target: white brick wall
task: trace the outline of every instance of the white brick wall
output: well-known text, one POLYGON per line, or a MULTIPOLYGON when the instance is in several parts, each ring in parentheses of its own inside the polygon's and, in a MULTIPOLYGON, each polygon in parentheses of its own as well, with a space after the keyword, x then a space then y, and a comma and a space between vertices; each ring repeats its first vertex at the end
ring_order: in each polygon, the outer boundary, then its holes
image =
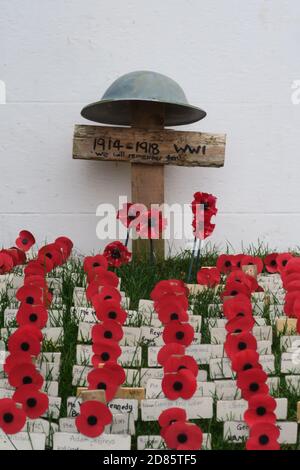
POLYGON ((32 229, 40 243, 61 234, 70 235, 79 250, 86 252, 100 248, 104 242, 97 241, 95 209, 100 202, 116 202, 119 194, 130 194, 130 172, 128 164, 76 161, 71 160, 73 124, 86 122, 79 117, 82 106, 99 98, 111 82, 120 75, 133 70, 148 69, 164 73, 175 79, 184 89, 191 103, 204 108, 209 113, 205 120, 185 128, 206 131, 227 133, 226 163, 224 169, 212 169, 167 167, 166 172, 166 201, 189 203, 195 190, 210 191, 218 196, 220 212, 212 241, 223 243, 227 240, 237 247, 261 239, 282 250, 299 244, 300 223, 299 192, 300 105, 292 105, 291 98, 293 80, 300 80, 299 37, 300 3, 296 0, 254 0, 248 3, 237 0, 143 0, 2 0, 0 7, 0 80, 6 84, 6 104, 0 104, 0 245, 10 245, 20 228, 32 229))

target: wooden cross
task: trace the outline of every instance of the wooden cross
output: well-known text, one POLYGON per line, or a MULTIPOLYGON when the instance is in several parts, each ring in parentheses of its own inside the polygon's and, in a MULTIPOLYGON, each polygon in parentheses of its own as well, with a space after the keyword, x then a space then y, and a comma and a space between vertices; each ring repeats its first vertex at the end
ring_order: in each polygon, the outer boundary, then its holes
MULTIPOLYGON (((131 187, 132 193, 131 202, 144 204, 149 209, 151 204, 164 204, 164 165, 212 167, 220 167, 224 166, 226 136, 222 134, 214 134, 185 131, 174 131, 170 129, 164 129, 164 104, 156 102, 137 102, 132 103, 132 127, 120 127, 81 125, 75 125, 73 144, 73 159, 127 162, 131 162, 131 187)), ((133 253, 138 256, 150 250, 148 240, 139 240, 133 241, 133 253)), ((154 240, 154 249, 157 257, 164 258, 164 239, 154 240)))

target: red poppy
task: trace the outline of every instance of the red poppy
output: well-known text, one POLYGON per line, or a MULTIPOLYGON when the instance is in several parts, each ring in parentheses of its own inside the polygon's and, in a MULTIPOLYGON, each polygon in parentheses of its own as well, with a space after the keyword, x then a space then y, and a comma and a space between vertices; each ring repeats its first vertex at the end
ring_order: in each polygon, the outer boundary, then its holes
POLYGON ((118 383, 115 381, 112 375, 109 371, 104 368, 97 368, 99 369, 94 369, 89 373, 87 377, 88 385, 89 390, 105 390, 106 401, 110 401, 114 398, 117 391, 119 387, 118 383))
POLYGON ((131 258, 131 254, 128 249, 123 243, 119 241, 116 241, 109 244, 105 247, 103 255, 104 255, 108 262, 109 266, 115 267, 119 267, 125 264, 128 264, 131 258))
POLYGON ((17 402, 22 404, 22 407, 27 417, 35 419, 43 415, 47 411, 49 404, 49 400, 47 394, 40 392, 38 387, 34 385, 23 385, 16 390, 13 396, 13 400, 17 402))
POLYGON ((291 257, 285 266, 284 273, 287 274, 293 273, 296 272, 300 272, 300 258, 298 257, 291 257))
POLYGON ((16 320, 19 326, 28 325, 32 325, 40 329, 44 328, 46 326, 48 319, 48 313, 45 307, 41 305, 35 305, 31 306, 27 304, 22 304, 19 309, 16 316, 16 320))
POLYGON ((250 299, 246 296, 242 295, 238 295, 234 297, 225 300, 223 304, 223 312, 225 317, 229 320, 236 318, 243 318, 247 317, 252 316, 252 307, 250 299))
POLYGON ((242 257, 241 262, 241 266, 254 265, 257 267, 257 272, 258 274, 262 272, 263 268, 263 262, 261 259, 261 258, 248 255, 246 255, 242 257))
POLYGON ((253 316, 248 316, 244 317, 240 317, 234 318, 226 323, 225 327, 227 332, 230 333, 238 333, 247 332, 251 331, 255 323, 253 316))
POLYGON ((17 247, 21 250, 25 252, 27 252, 35 243, 35 238, 29 231, 23 230, 19 233, 19 235, 15 242, 17 247))
POLYGON ((219 256, 216 263, 216 266, 219 271, 220 272, 226 274, 232 271, 232 269, 236 267, 235 262, 235 257, 232 255, 223 254, 219 256))
POLYGON ((4 253, 8 255, 12 258, 14 265, 15 266, 22 265, 26 263, 26 256, 25 252, 16 247, 11 247, 11 248, 3 250, 0 251, 0 253, 4 253))
POLYGON ((18 388, 24 385, 32 384, 40 388, 42 387, 44 380, 41 374, 37 370, 34 364, 26 363, 21 363, 17 365, 11 369, 8 375, 8 380, 11 386, 18 388))
POLYGON ((280 446, 278 442, 279 437, 280 433, 279 427, 274 424, 268 423, 258 423, 253 425, 250 429, 250 434, 248 439, 246 443, 246 450, 280 450, 280 446))
POLYGON ((100 361, 103 363, 110 361, 117 361, 122 352, 121 348, 120 347, 117 343, 110 340, 103 340, 100 342, 94 343, 92 347, 93 351, 95 355, 99 356, 100 361))
POLYGON ((171 400, 175 400, 178 398, 188 399, 192 397, 195 393, 197 388, 197 382, 196 378, 190 370, 182 369, 175 373, 165 374, 162 380, 162 390, 166 398, 171 400))
POLYGON ((298 291, 290 291, 292 292, 287 292, 285 296, 284 312, 287 316, 291 317, 294 317, 294 308, 296 301, 300 300, 300 292, 298 291))
POLYGON ((63 257, 59 248, 55 243, 54 243, 43 246, 38 252, 38 260, 43 260, 46 258, 50 259, 50 261, 52 261, 54 268, 63 264, 63 257))
POLYGON ((202 445, 203 437, 202 431, 197 425, 193 423, 177 421, 166 429, 164 436, 165 441, 168 448, 177 450, 181 449, 190 450, 200 450, 202 445))
POLYGON ((92 270, 88 272, 87 276, 88 280, 89 283, 93 281, 98 282, 99 285, 105 286, 109 286, 117 288, 119 284, 119 279, 117 275, 113 272, 107 270, 101 267, 97 267, 92 270))
POLYGON ((89 256, 85 257, 83 267, 85 272, 88 273, 88 272, 93 270, 96 268, 101 267, 105 269, 106 270, 108 266, 108 262, 105 256, 98 254, 100 255, 93 256, 89 256))
POLYGON ((294 290, 296 290, 292 288, 295 286, 295 281, 297 281, 297 283, 300 279, 300 272, 287 273, 283 272, 281 274, 282 284, 283 282, 283 288, 286 290, 290 290, 291 286, 293 291, 294 290))
POLYGON ((236 354, 247 349, 257 350, 257 342, 254 336, 246 331, 246 333, 232 334, 228 334, 225 341, 224 348, 227 355, 231 360, 236 354))
POLYGON ((175 355, 184 355, 185 353, 185 348, 186 347, 181 344, 177 343, 173 343, 165 344, 159 351, 157 357, 157 361, 160 365, 164 366, 165 363, 170 356, 175 355))
POLYGON ((9 255, 3 252, 0 252, 0 275, 3 274, 5 274, 9 272, 13 269, 14 265, 13 258, 9 255))
POLYGON ((241 270, 237 269, 228 275, 228 276, 226 280, 226 287, 228 284, 235 283, 239 283, 244 285, 248 287, 250 291, 251 292, 255 292, 258 287, 258 285, 257 281, 254 277, 249 275, 245 273, 241 270))
POLYGON ((258 352, 252 349, 246 349, 234 355, 232 359, 232 368, 236 373, 248 370, 254 368, 261 368, 261 365, 259 363, 259 356, 258 352))
POLYGON ((253 395, 258 394, 264 394, 268 393, 269 389, 268 385, 265 383, 268 377, 266 373, 260 368, 253 368, 248 370, 240 372, 237 377, 237 385, 241 390, 242 396, 245 400, 249 400, 253 395))
POLYGON ((102 300, 102 302, 99 302, 96 309, 96 313, 97 317, 100 321, 113 320, 121 324, 124 324, 126 320, 127 316, 127 314, 125 310, 123 310, 118 302, 114 300, 102 300))
POLYGON ((166 219, 163 217, 162 212, 158 210, 152 209, 153 210, 145 211, 134 221, 132 225, 136 228, 136 232, 138 233, 140 237, 147 239, 158 239, 166 227, 167 223, 166 219))
POLYGON ((251 294, 251 289, 246 285, 239 282, 229 282, 231 283, 226 283, 224 291, 221 294, 221 298, 228 297, 234 297, 240 294, 242 294, 250 298, 251 294))
POLYGON ((10 371, 15 367, 21 364, 32 364, 32 358, 30 354, 29 353, 21 352, 23 353, 19 353, 11 354, 7 356, 3 367, 6 374, 9 375, 10 371))
POLYGON ((185 284, 182 280, 172 279, 168 280, 163 280, 158 282, 150 294, 150 298, 154 301, 158 301, 160 298, 166 294, 170 294, 183 295, 188 296, 189 292, 188 289, 185 284))
POLYGON ((118 211, 117 216, 117 217, 124 226, 128 228, 132 225, 136 218, 140 216, 141 212, 145 212, 145 206, 141 204, 125 203, 122 208, 118 211))
POLYGON ((277 259, 276 258, 278 268, 278 272, 283 272, 287 266, 289 260, 293 259, 293 255, 289 253, 280 253, 282 254, 278 254, 277 259))
POLYGON ((175 296, 171 300, 166 302, 165 301, 156 303, 156 310, 158 313, 158 317, 160 321, 164 324, 168 323, 171 321, 177 320, 181 322, 188 321, 189 318, 186 309, 182 306, 180 300, 179 302, 175 296))
POLYGON ((180 370, 186 369, 192 372, 195 377, 197 377, 198 373, 198 367, 197 363, 193 357, 188 355, 172 355, 165 361, 164 366, 164 374, 177 372, 180 370))
POLYGON ((27 325, 19 328, 9 337, 8 342, 8 349, 11 354, 16 354, 25 352, 33 356, 38 356, 41 350, 41 346, 40 341, 37 336, 35 332, 36 328, 30 326, 30 330, 25 328, 27 325))
POLYGON ((197 273, 197 280, 198 284, 207 286, 212 288, 219 284, 221 278, 219 270, 216 268, 201 268, 197 273))
POLYGON ((194 215, 193 222, 192 220, 193 233, 195 237, 201 240, 203 240, 210 236, 213 232, 215 228, 215 224, 211 224, 211 218, 213 214, 209 212, 203 211, 200 206, 197 211, 194 215))
POLYGON ((104 370, 108 371, 111 375, 112 376, 114 381, 119 385, 123 384, 124 383, 126 379, 126 375, 125 371, 121 365, 120 366, 117 362, 111 361, 107 361, 103 366, 104 370))
POLYGON ((161 412, 161 413, 158 419, 158 422, 161 428, 165 428, 173 424, 178 421, 184 422, 188 419, 187 418, 186 410, 178 407, 171 407, 161 412))
POLYGON ((191 204, 193 214, 194 213, 195 214, 197 210, 197 206, 202 205, 205 212, 208 212, 213 215, 216 215, 218 210, 217 210, 216 206, 217 198, 211 194, 202 192, 196 192, 194 195, 194 199, 191 204))
POLYGON ((31 260, 24 269, 24 273, 26 276, 29 275, 36 275, 45 276, 48 271, 45 268, 43 264, 42 264, 37 260, 31 260))
POLYGON ((161 309, 162 309, 167 305, 174 302, 181 305, 181 307, 185 310, 187 310, 189 306, 188 297, 187 299, 186 293, 177 293, 179 294, 173 293, 165 293, 158 299, 154 301, 154 307, 157 312, 161 309))
POLYGON ((0 428, 4 433, 9 434, 14 434, 20 432, 24 426, 26 421, 26 415, 22 409, 17 408, 16 403, 12 399, 8 398, 0 399, 0 428))
POLYGON ((272 254, 268 254, 264 259, 265 269, 266 267, 267 272, 272 273, 276 273, 278 272, 277 259, 278 254, 276 253, 270 253, 272 254))
POLYGON ((120 324, 113 320, 107 320, 103 322, 104 323, 94 325, 92 329, 92 340, 93 342, 97 342, 101 341, 105 339, 113 341, 118 342, 123 338, 123 330, 120 324))
POLYGON ((98 285, 98 281, 92 281, 88 287, 86 291, 86 295, 87 299, 91 301, 93 306, 96 311, 100 304, 104 301, 110 300, 117 302, 119 305, 122 299, 122 298, 119 290, 114 287, 108 286, 104 286, 98 285))
POLYGON ((257 423, 268 423, 275 424, 276 420, 276 416, 274 412, 277 406, 276 401, 274 398, 267 394, 255 394, 249 399, 248 404, 248 408, 244 415, 244 419, 247 424, 251 427, 257 423))
POLYGON ((17 290, 16 295, 17 300, 25 304, 31 305, 43 305, 46 301, 45 297, 46 297, 44 289, 39 287, 31 286, 23 286, 17 290))
POLYGON ((63 237, 59 237, 55 240, 54 245, 59 248, 62 254, 64 262, 68 259, 71 253, 73 246, 73 242, 67 237, 61 236, 63 237))
POLYGON ((104 404, 98 401, 94 400, 90 400, 85 402, 80 405, 80 414, 76 417, 75 422, 78 431, 82 434, 89 437, 93 438, 99 436, 103 433, 105 426, 111 423, 112 419, 112 414, 108 407, 104 404))
POLYGON ((194 328, 188 323, 182 323, 176 320, 174 320, 166 325, 163 332, 163 339, 166 344, 171 343, 178 343, 187 346, 191 344, 194 338, 194 328))

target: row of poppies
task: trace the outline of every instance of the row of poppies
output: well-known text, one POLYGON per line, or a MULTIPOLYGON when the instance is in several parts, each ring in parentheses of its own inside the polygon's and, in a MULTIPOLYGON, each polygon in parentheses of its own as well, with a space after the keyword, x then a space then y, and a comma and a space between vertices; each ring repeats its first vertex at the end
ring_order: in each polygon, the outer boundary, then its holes
POLYGON ((257 283, 256 279, 240 270, 236 270, 228 276, 223 294, 223 309, 224 315, 227 320, 226 325, 227 334, 224 349, 231 362, 233 370, 236 374, 237 387, 241 390, 241 395, 248 403, 248 408, 243 417, 249 428, 249 437, 246 443, 246 450, 279 450, 278 438, 280 433, 276 423, 276 400, 270 396, 267 383, 268 375, 263 371, 257 350, 257 342, 252 331, 255 322, 252 311, 251 294, 257 290, 257 283))
MULTIPOLYGON (((122 326, 126 321, 127 313, 121 306, 121 295, 118 289, 119 280, 116 274, 108 270, 109 263, 106 249, 106 254, 86 257, 84 261, 84 268, 87 278, 86 298, 94 307, 98 323, 93 326, 91 334, 93 355, 92 360, 93 369, 88 373, 87 380, 89 390, 103 390, 107 402, 111 401, 115 396, 119 388, 126 380, 125 370, 116 362, 122 353, 119 344, 123 336, 122 326)), ((92 438, 100 436, 103 432, 106 425, 110 424, 112 420, 112 414, 107 405, 97 400, 87 400, 80 405, 80 412, 75 421, 77 429, 81 434, 92 438)), ((115 242, 115 248, 110 247, 110 255, 113 261, 117 259, 113 250, 120 250, 119 242, 115 242)))
POLYGON ((19 432, 24 426, 27 418, 36 419, 45 413, 48 408, 49 400, 46 393, 41 392, 44 380, 35 364, 36 358, 40 354, 43 337, 41 329, 46 325, 48 318, 47 308, 51 305, 53 296, 48 288, 46 274, 66 262, 71 253, 73 244, 67 237, 60 237, 53 243, 40 248, 36 259, 28 262, 24 270, 24 285, 17 290, 16 297, 20 302, 16 318, 18 329, 9 337, 7 346, 9 353, 4 365, 4 370, 8 377, 9 384, 16 389, 12 397, 0 399, 0 427, 6 434, 13 434, 19 432))
POLYGON ((286 291, 284 307, 284 312, 288 317, 297 319, 296 328, 298 333, 300 333, 300 258, 295 257, 290 259, 286 265, 285 269, 281 272, 281 276, 283 284, 283 286, 286 291))
POLYGON ((19 234, 15 242, 16 246, 6 249, 0 250, 0 275, 6 274, 12 271, 14 267, 26 264, 26 253, 35 243, 35 239, 33 235, 29 232, 23 229, 19 234))
MULTIPOLYGON (((197 387, 198 365, 194 358, 186 353, 186 347, 192 343, 194 336, 194 329, 189 322, 188 309, 188 299, 189 291, 183 281, 171 280, 158 282, 151 293, 151 298, 154 302, 154 308, 163 326, 163 339, 165 344, 158 353, 158 362, 163 368, 162 390, 166 398, 173 400, 180 398, 188 400, 196 393, 197 387)), ((160 414, 158 421, 161 428, 160 433, 169 449, 184 450, 199 450, 202 444, 203 436, 201 429, 194 423, 189 422, 185 408, 171 407, 160 414)))

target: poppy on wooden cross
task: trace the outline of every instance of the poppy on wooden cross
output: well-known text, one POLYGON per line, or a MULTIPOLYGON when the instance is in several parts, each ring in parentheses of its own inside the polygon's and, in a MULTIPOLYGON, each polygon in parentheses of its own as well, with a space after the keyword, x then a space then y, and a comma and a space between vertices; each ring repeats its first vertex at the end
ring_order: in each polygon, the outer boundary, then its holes
MULTIPOLYGON (((226 136, 222 134, 215 134, 164 129, 164 126, 175 126, 187 124, 201 120, 206 116, 206 112, 199 108, 189 104, 181 87, 173 80, 159 73, 148 71, 136 71, 120 77, 112 83, 100 101, 85 106, 80 113, 88 120, 108 125, 129 126, 125 127, 75 125, 73 145, 73 159, 127 162, 131 163, 131 174, 132 202, 141 203, 150 208, 151 204, 164 204, 164 165, 219 167, 224 166, 226 136)), ((147 240, 137 240, 133 242, 133 252, 138 255, 150 249, 147 240)), ((156 256, 164 257, 164 239, 153 240, 156 256)))

